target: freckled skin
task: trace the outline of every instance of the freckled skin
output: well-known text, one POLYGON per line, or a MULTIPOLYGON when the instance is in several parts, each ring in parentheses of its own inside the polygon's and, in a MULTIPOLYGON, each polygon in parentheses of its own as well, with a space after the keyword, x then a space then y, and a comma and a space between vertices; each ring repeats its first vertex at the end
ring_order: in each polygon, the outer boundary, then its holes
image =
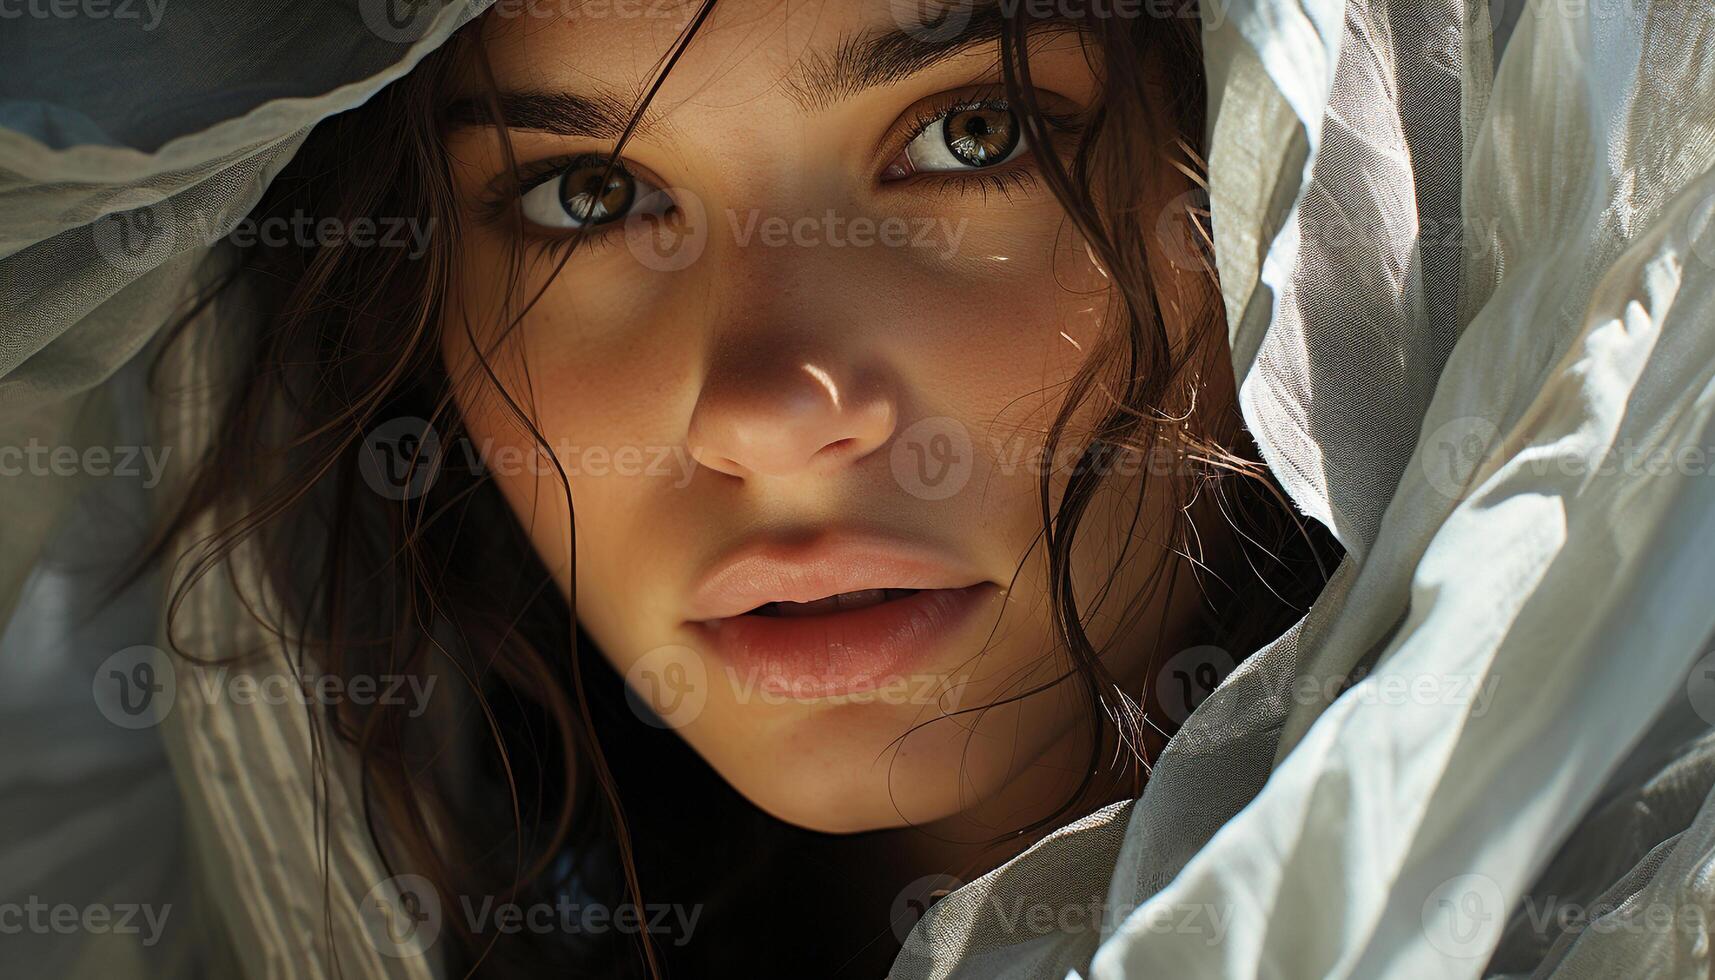
MULTIPOLYGON (((468 208, 456 296, 497 374, 562 455, 576 509, 577 611, 607 658, 624 674, 665 645, 688 647, 706 672, 705 702, 678 732, 748 799, 781 818, 815 829, 848 832, 976 817, 985 807, 1014 824, 1051 808, 1084 760, 1079 702, 1070 686, 982 713, 946 718, 934 694, 961 708, 987 704, 1061 675, 1045 591, 1037 474, 1028 464, 1064 388, 1099 331, 1103 283, 1046 187, 960 188, 931 174, 892 184, 879 181, 906 126, 939 95, 997 81, 992 48, 954 58, 909 79, 806 113, 779 82, 796 58, 858 28, 891 26, 887 3, 784 3, 724 0, 657 97, 660 131, 628 143, 625 156, 639 176, 696 205, 706 223, 699 254, 682 269, 649 267, 647 227, 618 227, 549 276, 558 256, 533 243, 525 292, 544 294, 507 339, 496 343, 507 232, 476 217, 477 203, 503 164, 492 132, 460 129, 451 142, 460 193, 468 208), (980 622, 918 666, 894 695, 861 703, 765 701, 726 676, 687 628, 685 606, 700 569, 754 534, 855 523, 940 547, 1012 591, 980 622), (932 418, 967 433, 974 454, 963 490, 939 500, 913 492, 905 434, 932 418), (750 217, 815 220, 817 238, 772 245, 739 235, 750 217), (831 240, 824 215, 908 229, 905 245, 831 240), (641 459, 697 460, 662 474, 590 464, 587 447, 639 447, 641 459)), ((500 21, 490 26, 489 53, 502 89, 636 91, 683 21, 680 17, 500 21)), ((571 589, 567 506, 553 477, 505 471, 496 480, 564 591, 571 589)), ((462 327, 448 326, 444 351, 467 423, 479 445, 531 447, 532 442, 472 370, 476 354, 462 327)), ((1132 496, 1145 490, 1136 476, 1092 509, 1077 558, 1085 595, 1107 576, 1132 496)), ((1036 87, 1070 108, 1089 103, 1097 84, 1075 39, 1055 38, 1032 56, 1036 87)), ((1196 601, 1190 591, 1150 605, 1108 664, 1137 690, 1160 625, 1174 637, 1196 601)), ((1117 582, 1134 593, 1166 542, 1169 515, 1148 507, 1132 560, 1117 582)), ((610 150, 603 141, 518 131, 512 138, 520 162, 610 150)), ((1182 176, 1139 162, 1153 200, 1164 202, 1183 189, 1182 176)), ((1091 627, 1100 641, 1113 627, 1100 617, 1091 627)))

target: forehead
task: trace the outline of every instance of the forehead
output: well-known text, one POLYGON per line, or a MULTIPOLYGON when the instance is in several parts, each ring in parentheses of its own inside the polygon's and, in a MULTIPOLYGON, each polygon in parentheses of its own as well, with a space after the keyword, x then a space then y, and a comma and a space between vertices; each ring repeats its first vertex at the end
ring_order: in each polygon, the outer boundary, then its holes
POLYGON ((774 97, 788 100, 801 110, 851 94, 855 82, 902 74, 936 62, 977 77, 994 71, 995 45, 959 43, 994 35, 995 7, 958 0, 944 9, 931 0, 721 0, 706 11, 699 0, 498 0, 482 26, 488 57, 501 90, 587 93, 633 104, 646 93, 685 30, 697 21, 695 39, 681 52, 652 104, 665 112, 688 102, 711 109, 774 97))
MULTIPOLYGON (((704 4, 679 0, 500 0, 487 15, 483 37, 501 89, 603 89, 632 99, 642 95, 681 35, 690 26, 704 4)), ((663 97, 696 91, 708 97, 754 96, 777 85, 814 44, 824 44, 888 17, 889 0, 720 0, 698 26, 695 39, 674 64, 663 97)))

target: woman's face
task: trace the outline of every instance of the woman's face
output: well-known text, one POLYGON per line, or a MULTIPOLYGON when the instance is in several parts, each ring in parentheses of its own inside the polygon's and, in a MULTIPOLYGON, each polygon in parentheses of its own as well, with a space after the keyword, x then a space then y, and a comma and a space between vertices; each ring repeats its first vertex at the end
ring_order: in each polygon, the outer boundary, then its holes
MULTIPOLYGON (((628 171, 601 185, 601 161, 696 4, 502 5, 485 26, 495 79, 506 98, 527 223, 523 295, 508 296, 505 161, 492 128, 461 126, 451 141, 463 217, 461 266, 444 349, 466 425, 495 480, 590 634, 659 724, 670 725, 756 805, 790 822, 835 832, 939 821, 983 801, 1005 801, 1005 817, 1028 816, 1083 766, 1083 703, 1074 682, 972 713, 1055 681, 1067 668, 1051 629, 1038 483, 1042 437, 1103 321, 1106 282, 1044 185, 998 90, 997 43, 962 44, 877 2, 723 1, 667 78, 622 154, 628 171), (570 482, 573 520, 556 474, 506 400, 532 420, 570 482), (567 229, 582 220, 593 230, 556 275, 567 229), (506 397, 475 368, 480 348, 506 397), (529 303, 515 331, 498 327, 529 303)), ((1118 639, 1105 663, 1136 692, 1158 637, 1173 637, 1196 597, 1155 598, 1121 628, 1119 616, 1169 543, 1171 515, 1149 505, 1148 476, 1124 471, 1095 501, 1074 555, 1080 598, 1106 581, 1129 535, 1129 556, 1089 630, 1095 640, 1118 639)), ((1072 116, 1097 95, 1090 57, 1073 33, 1034 41, 1031 73, 1046 112, 1072 116)), ((1164 203, 1178 192, 1155 158, 1136 161, 1148 200, 1164 203)))

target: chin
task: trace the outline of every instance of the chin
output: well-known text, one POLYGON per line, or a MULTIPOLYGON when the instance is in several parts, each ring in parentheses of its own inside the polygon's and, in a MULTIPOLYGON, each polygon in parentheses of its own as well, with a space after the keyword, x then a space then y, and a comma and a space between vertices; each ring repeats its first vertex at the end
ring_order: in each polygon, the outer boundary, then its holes
POLYGON ((956 806, 949 801, 944 810, 919 787, 900 787, 898 778, 890 788, 886 773, 843 778, 836 772, 770 773, 755 779, 732 780, 733 784, 751 803, 777 819, 805 829, 830 834, 850 834, 899 828, 931 821, 956 813, 956 806), (913 813, 924 814, 914 819, 907 815, 913 813))
POLYGON ((749 737, 726 754, 746 762, 726 765, 711 759, 722 776, 751 803, 777 819, 810 830, 832 834, 848 834, 926 825, 944 820, 1001 791, 1007 783, 1005 764, 1014 754, 979 752, 967 724, 955 719, 941 719, 912 731, 921 720, 914 713, 890 712, 861 707, 842 707, 831 713, 808 719, 773 737, 749 737), (865 711, 887 717, 862 718, 853 716, 865 711))
POLYGON ((904 819, 889 805, 877 807, 869 787, 855 788, 849 783, 845 786, 830 786, 782 788, 777 786, 737 787, 753 805, 777 819, 804 829, 827 834, 842 835, 897 828, 905 825, 904 819))

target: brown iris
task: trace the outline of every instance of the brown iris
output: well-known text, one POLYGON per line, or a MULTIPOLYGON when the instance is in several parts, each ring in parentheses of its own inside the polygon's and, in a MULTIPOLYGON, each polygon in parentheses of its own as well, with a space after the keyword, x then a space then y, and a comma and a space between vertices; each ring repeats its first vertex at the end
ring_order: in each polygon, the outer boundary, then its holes
POLYGON ((564 172, 560 185, 561 206, 572 219, 582 225, 599 225, 624 216, 630 208, 636 193, 636 181, 620 164, 603 159, 594 159, 575 164, 564 172), (608 175, 604 186, 603 174, 608 175))
POLYGON ((1011 110, 983 107, 975 107, 948 113, 943 123, 943 137, 948 148, 957 159, 973 167, 988 166, 1005 160, 1017 146, 1019 139, 1019 128, 1011 110))

